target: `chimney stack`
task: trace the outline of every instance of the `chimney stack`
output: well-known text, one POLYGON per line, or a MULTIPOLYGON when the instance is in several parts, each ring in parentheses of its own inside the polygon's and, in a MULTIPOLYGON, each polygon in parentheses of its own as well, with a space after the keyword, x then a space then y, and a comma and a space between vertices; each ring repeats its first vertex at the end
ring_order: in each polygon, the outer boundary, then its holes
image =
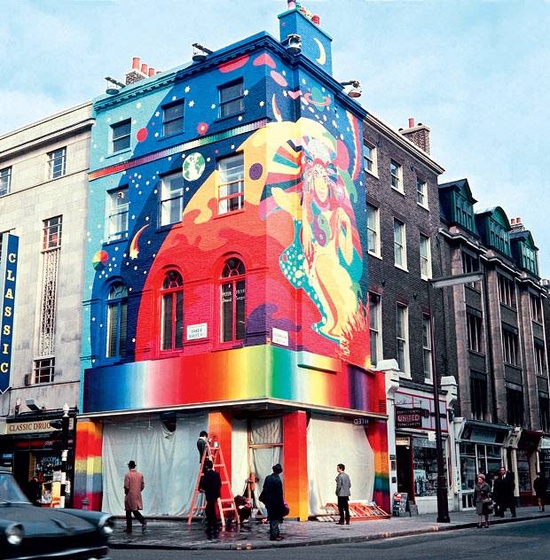
POLYGON ((415 119, 411 117, 408 120, 408 129, 399 129, 400 133, 422 150, 429 155, 430 153, 430 129, 421 123, 415 124, 415 119))
POLYGON ((524 225, 523 225, 521 217, 517 217, 515 218, 511 218, 510 221, 512 231, 524 231, 525 229, 524 225))
POLYGON ((142 64, 140 57, 133 57, 132 62, 132 66, 131 70, 126 73, 125 84, 128 85, 135 83, 144 79, 148 77, 148 67, 146 64, 142 64))

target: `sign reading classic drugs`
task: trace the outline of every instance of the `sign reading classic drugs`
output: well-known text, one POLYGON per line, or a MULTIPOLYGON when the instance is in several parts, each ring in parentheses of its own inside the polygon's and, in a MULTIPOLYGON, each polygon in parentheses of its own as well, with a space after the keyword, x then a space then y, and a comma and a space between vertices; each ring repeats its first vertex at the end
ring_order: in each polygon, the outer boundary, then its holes
POLYGON ((4 393, 9 387, 10 382, 14 316, 15 308, 15 297, 16 281, 18 258, 18 249, 19 237, 5 232, 2 236, 2 241, 0 259, 0 310, 1 314, 0 325, 0 394, 4 393))

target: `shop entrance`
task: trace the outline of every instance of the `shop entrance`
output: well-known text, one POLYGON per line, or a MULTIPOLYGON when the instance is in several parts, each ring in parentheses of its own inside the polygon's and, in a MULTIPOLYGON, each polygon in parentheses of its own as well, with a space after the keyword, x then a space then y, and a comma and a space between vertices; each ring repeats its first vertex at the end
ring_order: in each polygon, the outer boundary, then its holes
POLYGON ((402 443, 396 442, 396 457, 397 479, 397 486, 398 492, 407 492, 410 500, 414 502, 413 458, 412 448, 411 447, 409 438, 405 438, 408 442, 403 441, 402 443))

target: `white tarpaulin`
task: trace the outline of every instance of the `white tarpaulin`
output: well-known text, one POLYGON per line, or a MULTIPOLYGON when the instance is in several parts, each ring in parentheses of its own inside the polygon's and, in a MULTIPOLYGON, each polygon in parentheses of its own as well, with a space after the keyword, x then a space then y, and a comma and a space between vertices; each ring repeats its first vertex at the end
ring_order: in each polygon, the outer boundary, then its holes
POLYGON ((175 431, 169 431, 160 419, 127 422, 116 421, 104 423, 103 446, 103 495, 102 510, 118 516, 124 516, 124 495, 123 486, 124 476, 128 470, 127 463, 133 459, 137 464, 137 470, 143 473, 145 480, 145 488, 143 493, 144 515, 186 515, 189 511, 199 467, 199 455, 196 444, 200 430, 208 430, 208 422, 206 414, 178 418, 175 431))
POLYGON ((328 503, 335 503, 337 499, 335 492, 336 485, 335 480, 337 474, 336 467, 338 463, 343 463, 351 480, 351 500, 372 500, 374 491, 374 453, 366 436, 364 426, 357 426, 350 422, 346 422, 316 415, 312 415, 308 425, 307 442, 308 446, 309 502, 310 516, 327 514, 323 507, 328 503))

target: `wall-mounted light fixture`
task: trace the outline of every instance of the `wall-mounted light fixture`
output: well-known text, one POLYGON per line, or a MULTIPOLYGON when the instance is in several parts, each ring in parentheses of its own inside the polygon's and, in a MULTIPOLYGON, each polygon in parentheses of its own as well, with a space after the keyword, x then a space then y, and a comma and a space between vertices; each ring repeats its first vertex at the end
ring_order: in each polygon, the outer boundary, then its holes
POLYGON ((347 81, 341 82, 341 85, 345 87, 347 86, 351 86, 347 93, 348 96, 352 98, 357 98, 361 97, 362 92, 360 84, 361 83, 357 80, 349 80, 351 81, 347 81))
POLYGON ((105 79, 108 83, 105 93, 109 95, 115 95, 119 93, 121 89, 125 87, 125 84, 116 80, 115 79, 108 76, 105 79))
POLYGON ((193 51, 192 60, 195 62, 200 62, 206 59, 208 55, 213 53, 213 51, 203 46, 198 43, 192 43, 193 51))
POLYGON ((31 410, 32 410, 36 412, 42 412, 45 408, 42 404, 38 403, 34 398, 29 398, 27 399, 26 400, 26 406, 31 410))
POLYGON ((299 54, 302 49, 302 43, 301 36, 297 34, 289 34, 286 39, 282 44, 283 44, 290 53, 295 54, 299 54))

